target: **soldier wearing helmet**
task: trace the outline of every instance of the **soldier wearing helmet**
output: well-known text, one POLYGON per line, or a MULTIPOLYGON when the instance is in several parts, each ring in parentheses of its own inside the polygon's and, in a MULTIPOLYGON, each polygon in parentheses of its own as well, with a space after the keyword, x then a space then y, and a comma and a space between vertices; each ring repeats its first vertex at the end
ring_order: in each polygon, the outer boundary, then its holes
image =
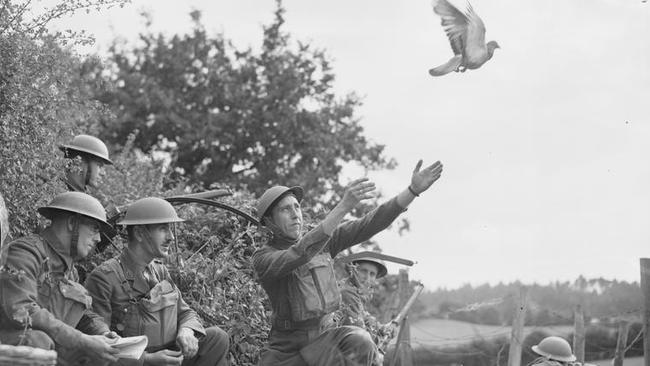
POLYGON ((377 365, 380 359, 377 349, 368 332, 358 327, 350 326, 331 328, 332 313, 339 308, 341 298, 331 261, 340 251, 367 240, 390 225, 420 193, 424 192, 439 178, 442 171, 442 164, 437 162, 421 171, 421 160, 413 172, 409 187, 392 199, 386 202, 357 220, 340 224, 344 216, 357 206, 360 201, 371 198, 375 189, 374 184, 364 179, 353 181, 346 189, 342 199, 320 224, 307 233, 303 235, 301 203, 304 194, 302 188, 278 186, 270 188, 260 197, 257 212, 261 224, 270 229, 274 236, 269 241, 254 253, 252 259, 257 278, 268 295, 272 310, 272 321, 268 344, 262 354, 258 365, 309 366, 341 365, 346 364, 377 365))
POLYGON ((89 186, 93 187, 97 187, 99 177, 104 165, 112 165, 113 163, 109 158, 108 149, 102 140, 92 136, 82 134, 74 137, 71 143, 60 146, 59 149, 63 151, 66 158, 71 159, 79 158, 80 163, 79 167, 74 165, 66 171, 66 184, 71 191, 86 192, 89 186))
POLYGON ((539 344, 532 346, 532 351, 541 356, 532 362, 531 365, 550 366, 565 366, 573 363, 576 361, 576 357, 573 353, 570 345, 565 339, 555 336, 550 336, 543 339, 539 344))
POLYGON ((21 344, 44 349, 56 349, 61 363, 67 365, 76 365, 91 360, 100 364, 117 360, 114 354, 120 352, 109 345, 110 339, 117 337, 100 316, 91 310, 91 299, 84 287, 77 282, 77 273, 72 263, 88 255, 99 240, 99 233, 107 226, 104 208, 95 198, 81 192, 66 192, 56 196, 48 205, 37 209, 41 215, 51 220, 51 224, 39 234, 17 239, 3 246, 0 258, 0 343, 21 344))
POLYGON ((383 261, 372 256, 373 252, 359 252, 343 258, 348 273, 348 277, 342 280, 339 286, 342 297, 342 305, 338 317, 338 322, 343 325, 354 325, 368 329, 375 328, 380 326, 376 319, 367 312, 365 304, 369 301, 372 296, 373 287, 376 283, 376 280, 383 277, 387 274, 387 269, 383 261))
POLYGON ((146 351, 136 365, 172 365, 223 366, 228 364, 229 336, 218 327, 203 328, 198 316, 181 297, 181 292, 174 284, 167 269, 160 260, 168 255, 170 245, 173 240, 172 224, 183 221, 169 202, 159 198, 151 197, 138 200, 127 207, 125 217, 116 224, 127 226, 128 246, 118 257, 110 259, 99 266, 89 275, 86 285, 93 299, 93 309, 105 319, 112 329, 122 336, 147 335, 149 342, 146 351))

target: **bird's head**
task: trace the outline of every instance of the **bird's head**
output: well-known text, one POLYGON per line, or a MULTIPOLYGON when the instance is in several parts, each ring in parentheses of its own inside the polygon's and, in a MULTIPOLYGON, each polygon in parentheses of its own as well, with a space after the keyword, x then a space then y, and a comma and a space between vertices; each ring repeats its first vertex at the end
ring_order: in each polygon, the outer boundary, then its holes
POLYGON ((496 41, 491 41, 487 43, 487 51, 490 58, 491 58, 493 54, 495 49, 500 48, 500 47, 496 41))

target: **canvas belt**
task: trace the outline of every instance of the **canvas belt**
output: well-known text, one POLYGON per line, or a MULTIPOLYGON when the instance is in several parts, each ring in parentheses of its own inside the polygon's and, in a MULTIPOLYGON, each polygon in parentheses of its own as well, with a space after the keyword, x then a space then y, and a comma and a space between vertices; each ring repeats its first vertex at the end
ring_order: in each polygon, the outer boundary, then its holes
POLYGON ((321 317, 317 317, 302 321, 294 321, 287 319, 283 319, 275 318, 272 324, 273 328, 280 330, 293 330, 312 329, 316 329, 320 327, 321 317))

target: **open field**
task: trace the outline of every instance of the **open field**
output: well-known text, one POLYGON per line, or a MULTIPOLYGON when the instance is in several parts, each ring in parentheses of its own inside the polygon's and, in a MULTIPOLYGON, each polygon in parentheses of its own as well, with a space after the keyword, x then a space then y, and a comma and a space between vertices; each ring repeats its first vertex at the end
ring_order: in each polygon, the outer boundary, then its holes
MULTIPOLYGON (((511 326, 499 326, 481 325, 453 320, 441 319, 422 319, 411 324, 411 342, 413 347, 426 346, 451 346, 469 342, 474 339, 479 338, 489 339, 504 336, 509 337, 511 330, 511 326)), ((526 335, 536 330, 544 331, 550 335, 555 335, 566 336, 573 331, 573 326, 532 327, 534 326, 526 326, 524 332, 526 335)))
MULTIPOLYGON (((642 357, 629 357, 631 358, 626 358, 624 359, 623 366, 644 366, 644 358, 642 357)), ((603 360, 591 361, 587 362, 590 364, 594 364, 600 366, 611 366, 612 364, 612 360, 610 359, 607 359, 603 360)))

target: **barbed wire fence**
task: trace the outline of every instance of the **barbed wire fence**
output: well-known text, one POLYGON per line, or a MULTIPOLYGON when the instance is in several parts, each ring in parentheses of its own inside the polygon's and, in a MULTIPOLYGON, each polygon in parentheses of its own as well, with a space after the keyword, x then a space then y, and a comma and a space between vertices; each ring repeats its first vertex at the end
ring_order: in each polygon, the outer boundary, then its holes
MULTIPOLYGON (((501 366, 504 352, 508 343, 500 345, 494 354, 488 353, 484 350, 468 347, 463 350, 458 350, 459 345, 470 345, 476 342, 493 342, 501 338, 505 338, 510 342, 515 341, 522 346, 526 337, 535 331, 548 333, 553 331, 554 326, 536 325, 527 327, 522 339, 508 339, 513 337, 510 333, 511 325, 502 324, 494 329, 481 331, 474 329, 475 334, 467 334, 459 336, 444 336, 416 324, 411 324, 411 328, 418 332, 418 337, 411 339, 411 342, 419 352, 437 357, 441 356, 470 357, 480 356, 494 360, 494 365, 501 366)), ((468 303, 454 309, 449 309, 446 313, 450 315, 465 312, 475 312, 488 308, 493 308, 513 299, 515 294, 508 295, 476 302, 468 303)), ((552 316, 557 320, 567 323, 574 322, 574 315, 569 311, 551 309, 534 301, 528 300, 526 304, 527 311, 536 312, 543 311, 552 316)), ((598 318, 610 320, 608 322, 626 321, 640 323, 643 307, 626 310, 602 314, 598 318)), ((637 333, 632 341, 627 342, 622 352, 623 354, 632 349, 637 342, 644 336, 642 330, 637 333)), ((613 353, 617 349, 610 347, 604 347, 598 344, 591 344, 590 349, 598 348, 602 352, 586 352, 591 355, 606 353, 613 353)), ((539 356, 525 347, 520 350, 528 357, 535 358, 539 356)), ((414 360, 414 365, 425 365, 427 364, 414 360)), ((569 336, 565 328, 563 336, 569 336)))

